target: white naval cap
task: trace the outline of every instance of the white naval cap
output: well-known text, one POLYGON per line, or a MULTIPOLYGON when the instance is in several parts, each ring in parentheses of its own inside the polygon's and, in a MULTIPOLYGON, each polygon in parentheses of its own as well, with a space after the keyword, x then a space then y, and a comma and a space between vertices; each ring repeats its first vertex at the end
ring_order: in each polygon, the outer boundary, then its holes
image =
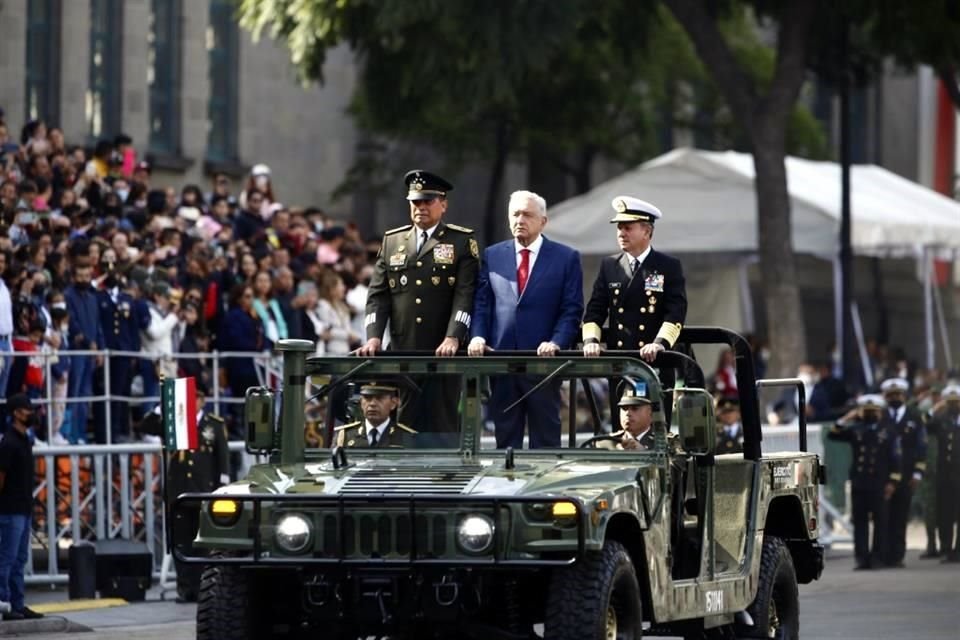
POLYGON ((881 394, 863 394, 857 398, 857 406, 864 408, 884 408, 886 405, 886 401, 881 394))
POLYGON ((645 222, 652 224, 662 217, 662 213, 657 207, 650 203, 631 196, 618 196, 613 199, 611 205, 617 214, 611 219, 610 223, 629 222, 645 222))
POLYGON ((890 378, 881 382, 881 390, 883 393, 896 392, 905 392, 910 388, 907 380, 900 378, 890 378))
POLYGON ((950 384, 945 386, 941 392, 941 399, 960 399, 960 385, 954 384, 950 384))

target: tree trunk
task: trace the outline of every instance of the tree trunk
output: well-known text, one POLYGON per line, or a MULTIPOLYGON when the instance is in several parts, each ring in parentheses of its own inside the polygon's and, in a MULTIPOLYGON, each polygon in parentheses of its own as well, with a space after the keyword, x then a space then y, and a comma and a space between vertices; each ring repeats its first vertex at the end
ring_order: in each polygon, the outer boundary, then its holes
POLYGON ((498 226, 503 227, 505 216, 501 215, 503 208, 500 204, 502 186, 505 169, 510 147, 508 127, 506 121, 499 119, 495 126, 495 149, 484 211, 484 219, 482 245, 488 246, 496 241, 498 226))
POLYGON ((786 118, 770 118, 782 121, 782 126, 765 128, 773 131, 767 135, 761 132, 755 133, 753 154, 756 176, 758 246, 771 358, 767 375, 771 377, 795 376, 798 364, 806 360, 805 326, 792 244, 790 201, 787 187, 785 141, 782 133, 786 118))

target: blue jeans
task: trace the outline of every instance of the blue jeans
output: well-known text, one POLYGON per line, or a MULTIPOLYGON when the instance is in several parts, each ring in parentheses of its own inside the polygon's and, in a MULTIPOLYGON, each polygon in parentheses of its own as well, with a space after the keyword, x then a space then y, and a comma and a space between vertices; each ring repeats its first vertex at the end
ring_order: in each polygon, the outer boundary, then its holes
POLYGON ((0 601, 9 602, 13 611, 21 611, 24 607, 24 568, 28 560, 29 546, 31 531, 31 517, 26 514, 0 514, 0 601))

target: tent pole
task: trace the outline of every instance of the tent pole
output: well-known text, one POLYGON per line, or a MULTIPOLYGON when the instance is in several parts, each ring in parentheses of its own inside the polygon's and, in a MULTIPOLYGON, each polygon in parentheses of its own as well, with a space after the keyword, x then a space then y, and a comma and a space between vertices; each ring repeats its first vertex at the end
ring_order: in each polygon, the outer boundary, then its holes
POLYGON ((843 354, 845 353, 843 323, 843 311, 844 305, 842 279, 842 269, 840 257, 838 255, 833 258, 833 276, 834 310, 835 340, 837 345, 837 349, 840 356, 840 372, 834 372, 837 377, 842 380, 844 379, 845 370, 843 366, 843 354))
POLYGON ((922 265, 921 272, 923 275, 924 309, 925 342, 926 350, 926 366, 929 370, 935 366, 933 315, 931 257, 928 247, 923 247, 921 254, 922 265))
POLYGON ((741 304, 741 309, 743 329, 745 333, 754 333, 756 329, 756 324, 749 280, 749 268, 750 258, 745 258, 740 261, 738 267, 738 275, 741 304))
POLYGON ((854 299, 851 303, 850 315, 851 314, 853 329, 857 342, 858 352, 860 356, 861 366, 866 389, 872 387, 874 383, 873 371, 871 369, 869 356, 867 352, 862 326, 861 317, 857 303, 854 299))
POLYGON ((942 295, 939 286, 932 286, 933 300, 936 313, 938 326, 941 337, 946 367, 947 371, 953 369, 953 362, 949 338, 943 305, 942 295))

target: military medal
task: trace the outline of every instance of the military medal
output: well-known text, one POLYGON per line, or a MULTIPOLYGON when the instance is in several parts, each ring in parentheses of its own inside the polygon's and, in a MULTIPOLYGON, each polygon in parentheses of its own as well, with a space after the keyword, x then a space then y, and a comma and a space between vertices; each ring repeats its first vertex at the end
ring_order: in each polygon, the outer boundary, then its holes
POLYGON ((438 286, 440 284, 440 280, 441 280, 439 276, 431 276, 431 281, 434 286, 438 286))
POLYGON ((454 286, 456 279, 454 276, 449 276, 447 279, 449 286, 454 286))
POLYGON ((644 288, 650 292, 663 292, 664 282, 664 275, 660 274, 651 274, 646 277, 644 288))
POLYGON ((406 255, 402 253, 396 253, 391 256, 389 262, 389 267, 397 267, 404 266, 406 262, 406 255))
POLYGON ((406 274, 402 274, 400 278, 400 285, 402 286, 406 286, 408 281, 406 274))
POLYGON ((454 246, 451 244, 438 244, 433 249, 433 259, 436 264, 453 264, 454 260, 454 246))
POLYGON ((469 238, 469 245, 471 254, 474 258, 478 258, 479 254, 478 243, 474 238, 469 238))
POLYGON ((394 288, 396 287, 396 283, 395 279, 391 278, 389 280, 389 286, 390 288, 394 288))

